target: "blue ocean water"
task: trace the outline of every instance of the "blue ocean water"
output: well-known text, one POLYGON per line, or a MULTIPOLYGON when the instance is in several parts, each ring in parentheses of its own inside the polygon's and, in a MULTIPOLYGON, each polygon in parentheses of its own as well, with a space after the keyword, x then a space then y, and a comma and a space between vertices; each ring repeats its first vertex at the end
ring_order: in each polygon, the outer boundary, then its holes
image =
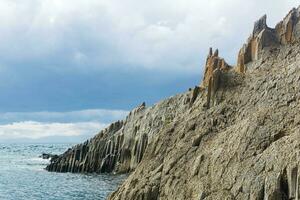
POLYGON ((90 175, 84 174, 58 173, 51 173, 44 170, 49 160, 43 160, 39 157, 43 152, 48 153, 60 154, 73 145, 67 144, 0 144, 0 200, 99 200, 105 199, 126 177, 125 175, 98 175, 94 174, 90 175))

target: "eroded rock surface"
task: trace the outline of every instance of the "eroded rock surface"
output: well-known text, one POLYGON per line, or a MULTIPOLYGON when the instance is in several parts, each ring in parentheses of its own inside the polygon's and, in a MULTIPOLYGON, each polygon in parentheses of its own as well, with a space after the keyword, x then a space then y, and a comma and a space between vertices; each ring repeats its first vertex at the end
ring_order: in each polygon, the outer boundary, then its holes
POLYGON ((232 67, 226 63, 224 59, 220 57, 219 56, 219 52, 217 48, 214 53, 211 52, 213 52, 212 48, 210 48, 208 57, 207 58, 205 68, 204 76, 203 80, 201 84, 202 87, 207 88, 207 101, 205 105, 208 109, 211 105, 216 103, 215 98, 217 90, 221 87, 222 83, 221 84, 221 80, 224 75, 224 73, 226 73, 232 69, 232 67))
MULTIPOLYGON (((235 73, 232 69, 221 74, 223 78, 217 91, 218 103, 208 108, 203 108, 207 101, 207 94, 204 89, 191 108, 183 113, 172 123, 164 127, 148 145, 142 162, 117 191, 112 194, 109 199, 161 199, 180 200, 184 199, 207 200, 225 199, 240 200, 249 199, 254 200, 277 200, 299 199, 300 179, 300 67, 300 46, 297 39, 299 35, 296 31, 297 18, 289 17, 295 12, 299 13, 299 9, 295 9, 283 20, 283 24, 293 18, 292 40, 287 40, 279 39, 288 35, 288 30, 280 37, 273 31, 278 29, 271 29, 266 26, 266 16, 256 23, 253 34, 254 40, 250 42, 246 48, 242 64, 246 70, 242 70, 235 73)), ((208 91, 209 83, 204 75, 204 88, 208 91)))
POLYGON ((202 105, 206 102, 205 93, 201 93, 191 108, 182 113, 171 123, 161 129, 148 145, 142 161, 135 170, 117 191, 112 194, 109 199, 162 199, 178 200, 187 199, 203 200, 230 199, 234 200, 255 199, 299 199, 300 175, 300 82, 300 49, 297 45, 283 47, 274 52, 268 51, 264 53, 265 57, 258 60, 254 63, 249 63, 247 72, 243 78, 238 79, 231 84, 224 86, 223 90, 218 92, 221 96, 219 103, 206 110, 202 105))
POLYGON ((193 91, 188 92, 190 94, 178 95, 168 99, 150 108, 146 108, 145 102, 144 103, 129 113, 125 120, 119 121, 112 124, 107 128, 101 131, 93 138, 81 144, 75 146, 59 156, 52 159, 51 164, 46 167, 47 171, 64 172, 70 172, 77 173, 81 172, 96 173, 126 173, 134 170, 142 158, 148 143, 155 134, 167 124, 172 122, 177 115, 188 107, 190 106, 193 91))
POLYGON ((277 47, 281 45, 285 45, 292 44, 299 42, 300 36, 300 6, 298 9, 294 8, 289 13, 281 22, 277 24, 275 28, 273 29, 267 26, 267 16, 265 15, 255 23, 253 32, 249 38, 247 42, 241 49, 238 56, 237 67, 237 71, 241 73, 245 73, 246 67, 245 69, 245 64, 259 59, 264 48, 277 47))
POLYGON ((279 200, 300 199, 300 53, 299 8, 291 11, 273 30, 267 26, 266 15, 256 22, 251 36, 239 53, 237 66, 233 69, 219 56, 219 52, 211 49, 208 56, 203 80, 201 84, 185 93, 174 96, 148 108, 144 104, 131 112, 125 120, 113 124, 85 143, 74 147, 62 155, 54 159, 47 169, 51 171, 69 172, 112 172, 119 173, 131 171, 130 177, 108 198, 112 200, 187 200, 222 200, 226 199, 239 200, 249 199, 254 200, 279 200))

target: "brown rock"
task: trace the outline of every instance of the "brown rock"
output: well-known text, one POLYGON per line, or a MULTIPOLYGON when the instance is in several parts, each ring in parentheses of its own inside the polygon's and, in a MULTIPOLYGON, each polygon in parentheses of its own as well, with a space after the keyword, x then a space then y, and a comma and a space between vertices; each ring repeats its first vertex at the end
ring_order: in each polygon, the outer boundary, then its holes
POLYGON ((217 48, 215 51, 213 55, 212 52, 212 48, 210 48, 206 63, 204 77, 202 83, 202 87, 207 88, 207 101, 206 106, 210 108, 211 101, 214 102, 214 97, 219 85, 219 80, 222 73, 223 72, 229 71, 232 67, 226 63, 224 59, 219 57, 219 52, 217 48))
POLYGON ((205 68, 204 76, 203 80, 201 84, 204 87, 208 87, 211 76, 212 77, 214 70, 219 69, 225 71, 230 69, 230 66, 226 63, 224 59, 219 57, 218 55, 219 55, 218 49, 217 48, 213 54, 212 53, 212 48, 210 48, 206 63, 205 68))
POLYGON ((245 65, 250 62, 257 60, 260 58, 261 51, 266 47, 268 47, 275 46, 279 44, 277 36, 275 30, 268 27, 266 23, 267 16, 265 15, 259 19, 254 25, 254 29, 252 34, 249 38, 246 44, 245 43, 238 53, 237 67, 236 71, 240 72, 241 73, 245 73, 246 71, 246 67, 245 65))
POLYGON ((262 17, 256 22, 255 22, 253 31, 246 44, 242 48, 239 52, 236 71, 241 73, 245 73, 246 69, 246 64, 253 61, 260 59, 263 49, 267 47, 272 47, 280 45, 285 45, 294 43, 300 39, 300 6, 298 9, 294 8, 289 13, 283 20, 276 25, 275 29, 269 28, 266 22, 267 18, 266 14, 262 17))
POLYGON ((289 13, 281 22, 277 24, 275 29, 277 34, 277 36, 281 44, 290 44, 296 41, 297 38, 299 38, 299 33, 296 32, 296 25, 298 24, 300 16, 299 17, 299 13, 300 9, 298 8, 299 9, 293 8, 289 13))

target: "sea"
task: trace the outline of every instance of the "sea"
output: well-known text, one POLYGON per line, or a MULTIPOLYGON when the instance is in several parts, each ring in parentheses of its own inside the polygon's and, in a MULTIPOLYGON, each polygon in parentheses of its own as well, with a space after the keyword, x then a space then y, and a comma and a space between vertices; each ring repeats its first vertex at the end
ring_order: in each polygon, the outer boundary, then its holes
POLYGON ((127 175, 93 174, 82 174, 62 173, 48 172, 44 169, 49 162, 49 160, 44 160, 40 157, 42 153, 60 154, 72 146, 72 144, 0 144, 0 200, 99 200, 106 199, 108 195, 112 192, 123 182, 127 175))

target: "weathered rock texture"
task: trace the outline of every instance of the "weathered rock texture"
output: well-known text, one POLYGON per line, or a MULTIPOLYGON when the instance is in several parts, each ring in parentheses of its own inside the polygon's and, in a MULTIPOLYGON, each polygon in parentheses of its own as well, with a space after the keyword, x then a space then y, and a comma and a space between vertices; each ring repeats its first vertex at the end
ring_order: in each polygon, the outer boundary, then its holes
POLYGON ((277 47, 281 45, 293 44, 299 42, 300 36, 300 17, 299 10, 300 12, 300 7, 297 9, 292 9, 286 17, 281 22, 276 25, 275 29, 269 28, 266 23, 267 17, 266 15, 264 16, 255 23, 253 32, 246 43, 239 52, 237 64, 237 71, 241 73, 245 73, 245 64, 249 63, 249 62, 258 60, 260 57, 263 49, 267 47, 277 47))
POLYGON ((207 57, 203 82, 202 80, 202 85, 205 87, 209 86, 209 84, 212 78, 215 71, 226 71, 230 70, 231 67, 227 64, 223 58, 219 57, 219 52, 217 48, 213 54, 213 48, 210 48, 209 53, 209 54, 207 57))
POLYGON ((207 58, 203 80, 201 84, 202 87, 207 88, 207 101, 205 105, 209 108, 211 104, 215 104, 215 99, 216 91, 219 89, 221 80, 224 73, 228 72, 232 67, 227 64, 224 59, 219 57, 219 52, 217 48, 213 54, 212 52, 212 48, 210 48, 208 57, 207 58))
POLYGON ((228 67, 225 71, 222 64, 214 64, 221 62, 217 51, 213 54, 211 49, 208 57, 203 81, 200 87, 196 87, 183 94, 177 95, 148 108, 143 105, 136 109, 123 121, 113 125, 85 143, 74 147, 64 154, 53 160, 48 169, 52 171, 93 172, 132 172, 125 182, 108 198, 112 200, 153 200, 157 199, 180 200, 192 199, 199 200, 222 200, 226 199, 239 200, 249 199, 254 200, 300 199, 300 48, 298 26, 299 9, 293 9, 285 19, 274 29, 267 28, 265 16, 256 23, 251 39, 242 49, 239 54, 239 62, 235 69, 228 67), (213 73, 217 71, 220 73, 216 79, 213 73), (217 84, 209 84, 217 80, 217 84))
POLYGON ((64 172, 71 172, 75 173, 79 172, 102 173, 106 172, 121 173, 129 172, 136 168, 137 164, 141 161, 149 140, 151 140, 152 136, 155 134, 167 124, 172 122, 173 118, 188 107, 191 103, 192 95, 186 99, 186 95, 179 95, 166 100, 150 108, 146 108, 145 102, 144 103, 129 113, 125 120, 114 123, 107 128, 103 130, 93 138, 81 144, 77 145, 70 149, 60 156, 55 157, 51 160, 51 164, 46 167, 47 171, 64 172))

